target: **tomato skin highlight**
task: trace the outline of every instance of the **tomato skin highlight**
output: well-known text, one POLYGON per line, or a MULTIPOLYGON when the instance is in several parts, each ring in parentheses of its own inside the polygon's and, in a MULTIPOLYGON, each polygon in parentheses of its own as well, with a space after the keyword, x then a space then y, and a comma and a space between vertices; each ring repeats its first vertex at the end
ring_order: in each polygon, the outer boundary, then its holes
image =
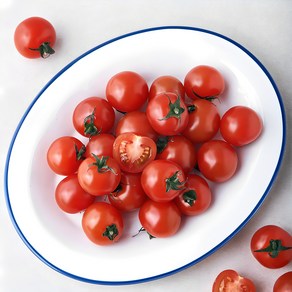
POLYGON ((212 140, 202 144, 197 153, 197 157, 198 165, 200 171, 205 177, 211 181, 220 183, 229 180, 235 173, 237 168, 238 162, 238 157, 236 152, 234 148, 226 142, 222 140, 212 140))
POLYGON ((169 92, 159 94, 149 101, 146 110, 146 114, 149 121, 154 130, 158 133, 162 135, 169 136, 180 134, 186 127, 188 123, 189 117, 186 105, 180 97, 176 94, 169 92))
POLYGON ((72 214, 77 213, 82 211, 91 205, 95 201, 95 197, 89 194, 83 190, 78 181, 77 174, 73 174, 64 178, 64 179, 60 181, 56 188, 55 193, 55 199, 57 204, 62 211, 72 214))
POLYGON ((253 282, 249 279, 241 276, 234 270, 225 270, 221 272, 220 272, 213 283, 212 292, 255 292, 256 288, 253 282))
POLYGON ((181 222, 181 214, 178 208, 172 201, 166 202, 155 202, 151 200, 147 200, 142 206, 139 211, 139 219, 143 227, 151 236, 159 238, 163 238, 171 236, 177 233, 179 229, 181 222))
POLYGON ((123 71, 118 73, 111 77, 106 86, 106 97, 109 103, 116 109, 121 112, 128 112, 138 110, 144 105, 148 97, 148 87, 147 83, 143 77, 139 74, 135 72, 131 71, 123 71))
POLYGON ((285 273, 278 278, 274 284, 273 291, 274 292, 291 292, 292 290, 292 271, 290 271, 285 273))
POLYGON ((189 139, 193 143, 203 143, 208 141, 212 139, 217 133, 219 129, 220 125, 220 115, 216 106, 211 102, 207 100, 201 99, 196 99, 189 103, 187 108, 192 107, 195 109, 189 113, 189 120, 188 124, 182 134, 189 139))
POLYGON ((251 239, 250 247, 253 255, 258 262, 265 267, 272 269, 276 269, 281 268, 289 264, 292 259, 292 236, 286 231, 280 227, 275 225, 267 225, 258 229, 254 234, 251 239), (274 248, 273 256, 271 251, 264 251, 262 250, 270 247, 270 246, 274 248), (290 249, 281 250, 281 246, 290 249))
POLYGON ((76 172, 83 159, 82 152, 85 152, 85 147, 83 143, 78 139, 74 137, 68 136, 62 136, 53 141, 49 147, 47 154, 47 161, 49 166, 56 174, 63 175, 67 176, 76 172), (80 156, 77 154, 80 153, 80 156))
POLYGON ((225 141, 235 146, 243 146, 249 144, 257 139, 260 135, 263 127, 263 123, 259 115, 252 109, 248 107, 244 106, 234 106, 226 111, 221 120, 220 126, 220 130, 221 134, 225 141))
POLYGON ((211 99, 218 98, 218 96, 222 94, 225 88, 225 82, 223 77, 221 73, 215 68, 211 66, 205 65, 200 65, 191 69, 186 75, 184 81, 184 85, 186 92, 187 96, 192 99, 202 98, 203 99, 211 99))
POLYGON ((206 180, 202 177, 198 175, 192 173, 187 176, 186 181, 185 188, 174 200, 176 204, 179 208, 182 214, 189 216, 193 216, 201 214, 206 211, 209 207, 211 203, 212 199, 212 195, 211 190, 206 180), (188 192, 192 191, 192 193, 188 192))
POLYGON ((173 200, 180 192, 184 186, 185 180, 185 175, 182 168, 177 164, 171 161, 167 160, 154 160, 147 165, 144 169, 141 176, 141 183, 144 190, 147 196, 152 200, 158 202, 164 202, 173 200))
POLYGON ((123 218, 120 212, 113 206, 105 202, 95 202, 86 209, 83 215, 82 220, 82 227, 85 234, 93 243, 104 246, 113 244, 119 240, 123 234, 124 226, 123 218), (111 228, 113 229, 109 232, 107 232, 107 228, 111 228), (104 235, 107 233, 109 233, 109 236, 104 235), (112 237, 110 236, 113 232, 112 237))
POLYGON ((49 55, 54 53, 53 47, 54 47, 56 40, 56 34, 55 30, 53 26, 50 22, 43 18, 39 17, 31 17, 24 20, 18 24, 14 33, 14 40, 15 46, 19 53, 23 56, 31 59, 43 57, 43 58, 47 58, 49 55))

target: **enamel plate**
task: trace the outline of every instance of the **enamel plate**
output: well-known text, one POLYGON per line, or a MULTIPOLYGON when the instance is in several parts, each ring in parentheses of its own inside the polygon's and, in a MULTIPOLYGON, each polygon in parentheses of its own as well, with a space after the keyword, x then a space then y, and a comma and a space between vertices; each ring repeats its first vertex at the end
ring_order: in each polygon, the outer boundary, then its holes
POLYGON ((96 47, 77 58, 57 74, 40 92, 26 111, 16 130, 8 153, 5 174, 6 201, 12 221, 20 237, 32 252, 47 265, 65 275, 86 282, 111 285, 136 283, 151 280, 172 274, 197 263, 219 249, 239 231, 255 213, 267 195, 277 175, 281 162, 285 145, 285 115, 282 101, 278 90, 270 75, 262 64, 247 50, 229 38, 213 32, 189 27, 158 27, 135 32, 113 39, 96 47), (143 76, 149 84, 160 75, 173 75, 183 81, 185 75, 191 68, 203 64, 209 65, 217 68, 225 78, 227 86, 224 94, 216 104, 222 115, 227 108, 236 105, 246 105, 256 110, 263 120, 264 128, 261 136, 257 141, 238 150, 240 161, 240 166, 235 176, 227 182, 211 185, 213 192, 213 203, 205 213, 196 217, 185 219, 182 227, 176 235, 170 238, 149 240, 146 233, 133 237, 141 227, 135 212, 125 216, 126 226, 123 238, 117 243, 111 246, 103 247, 95 245, 86 238, 81 227, 82 214, 69 215, 61 211, 55 203, 54 194, 56 184, 61 178, 54 175, 47 165, 46 158, 47 149, 53 140, 63 135, 72 135, 82 139, 75 131, 72 124, 72 114, 75 107, 81 100, 91 96, 104 97, 106 84, 110 77, 121 71, 128 70, 135 71, 143 76))

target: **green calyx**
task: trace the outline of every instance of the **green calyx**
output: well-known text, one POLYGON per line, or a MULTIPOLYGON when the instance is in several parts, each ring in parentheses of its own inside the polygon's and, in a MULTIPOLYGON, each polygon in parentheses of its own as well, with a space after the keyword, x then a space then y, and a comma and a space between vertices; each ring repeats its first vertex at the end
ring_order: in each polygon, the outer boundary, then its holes
POLYGON ((166 192, 169 192, 171 190, 182 190, 184 187, 185 181, 181 182, 178 177, 179 171, 176 171, 173 175, 165 180, 166 184, 166 192))
POLYGON ((289 247, 283 246, 281 240, 277 240, 271 239, 268 247, 261 249, 253 251, 256 252, 268 252, 271 257, 274 258, 278 257, 279 253, 286 250, 292 249, 292 247, 289 247))
POLYGON ((76 156, 76 158, 79 162, 79 160, 84 160, 84 154, 86 151, 86 147, 83 145, 79 150, 76 144, 74 144, 76 156))
POLYGON ((164 94, 168 97, 169 101, 169 111, 167 115, 161 119, 158 120, 164 120, 168 119, 172 117, 176 118, 180 120, 181 116, 181 115, 185 110, 185 108, 181 107, 181 100, 179 95, 178 94, 176 101, 172 103, 169 96, 166 94, 164 94))
POLYGON ((96 127, 94 123, 95 117, 95 107, 93 111, 93 112, 84 119, 84 133, 85 135, 89 135, 91 137, 97 135, 102 131, 96 127))
POLYGON ((92 155, 95 160, 96 161, 88 166, 90 167, 94 166, 97 167, 97 171, 100 173, 105 173, 109 171, 116 175, 117 174, 114 170, 114 169, 107 165, 107 162, 109 158, 108 156, 103 156, 100 158, 96 155, 92 153, 92 155))
POLYGON ((115 224, 110 224, 112 225, 107 226, 105 231, 104 231, 102 235, 106 237, 110 240, 113 241, 118 234, 119 234, 118 229, 115 224))
POLYGON ((35 51, 39 51, 40 54, 42 58, 47 58, 51 55, 55 53, 54 49, 51 47, 49 42, 45 42, 43 43, 38 47, 40 48, 28 48, 31 50, 35 51))
POLYGON ((182 196, 183 196, 183 198, 184 202, 188 204, 189 206, 193 206, 195 201, 196 201, 197 197, 197 195, 195 191, 193 190, 189 190, 185 192, 184 192, 182 196))
POLYGON ((200 99, 204 99, 210 101, 211 102, 218 97, 216 96, 204 96, 206 97, 201 96, 198 94, 193 90, 192 91, 192 92, 196 97, 200 99))

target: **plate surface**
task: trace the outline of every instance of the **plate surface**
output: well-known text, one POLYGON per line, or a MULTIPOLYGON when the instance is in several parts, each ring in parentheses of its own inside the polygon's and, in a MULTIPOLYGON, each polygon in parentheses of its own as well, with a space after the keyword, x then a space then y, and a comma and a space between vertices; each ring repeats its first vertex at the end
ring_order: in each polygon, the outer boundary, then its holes
POLYGON ((8 153, 5 172, 5 186, 7 206, 14 226, 24 242, 35 255, 50 267, 67 276, 83 281, 99 284, 129 284, 147 281, 172 274, 199 262, 217 250, 236 234, 248 221, 260 206, 267 195, 277 175, 281 163, 285 145, 285 114, 280 94, 271 76, 260 62, 247 50, 232 40, 214 32, 190 27, 157 27, 135 32, 113 39, 90 50, 69 64, 54 77, 40 92, 26 111, 16 130, 8 153), (138 72, 150 83, 159 75, 173 75, 181 80, 193 66, 207 64, 215 67, 224 75, 227 85, 226 91, 217 105, 221 113, 233 105, 247 105, 256 110, 262 118, 264 123, 263 133, 257 141, 239 150, 240 164, 239 170, 230 181, 212 186, 214 198, 211 207, 202 215, 186 220, 177 235, 166 239, 149 240, 146 233, 132 238, 140 227, 135 211, 126 217, 127 228, 121 241, 109 247, 99 247, 90 242, 83 233, 81 227, 81 214, 68 215, 59 210, 54 200, 54 189, 59 179, 48 168, 46 161, 46 152, 51 142, 59 136, 72 135, 82 139, 73 129, 71 118, 74 109, 78 102, 90 96, 104 97, 106 84, 110 77, 119 71, 130 70, 138 72))

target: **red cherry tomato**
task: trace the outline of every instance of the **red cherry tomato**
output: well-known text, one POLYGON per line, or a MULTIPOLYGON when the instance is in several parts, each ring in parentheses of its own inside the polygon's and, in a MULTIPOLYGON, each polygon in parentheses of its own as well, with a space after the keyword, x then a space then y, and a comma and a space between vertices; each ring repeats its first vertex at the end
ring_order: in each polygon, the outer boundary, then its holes
POLYGON ((85 157, 89 157, 92 156, 92 153, 99 156, 108 156, 112 157, 113 155, 113 145, 115 138, 112 134, 104 133, 105 134, 101 134, 91 137, 89 141, 86 146, 86 151, 84 155, 85 157))
POLYGON ((184 186, 185 180, 185 175, 182 168, 177 164, 171 161, 167 160, 154 160, 147 165, 144 169, 141 176, 141 183, 144 190, 148 197, 154 201, 161 202, 170 201, 174 199, 180 192, 184 186))
POLYGON ((105 99, 98 97, 90 97, 81 101, 75 108, 73 114, 73 124, 77 132, 86 137, 91 137, 98 134, 102 133, 106 133, 110 131, 114 125, 115 119, 115 113, 113 109, 109 103, 105 99))
POLYGON ((106 195, 114 191, 117 187, 120 181, 121 177, 121 172, 118 164, 113 158, 109 157, 101 156, 97 156, 93 154, 93 156, 85 159, 79 167, 78 172, 78 180, 82 188, 87 192, 92 195, 98 196, 102 195, 106 195))
POLYGON ((235 173, 237 168, 238 162, 238 157, 236 152, 234 148, 225 141, 217 140, 213 140, 203 143, 197 153, 197 157, 198 165, 200 172, 208 179, 214 182, 222 182, 226 181, 232 177, 235 173))
POLYGON ((139 211, 139 219, 141 224, 151 237, 155 237, 162 238, 171 236, 175 234, 179 229, 181 222, 181 215, 179 210, 177 206, 172 201, 166 202, 155 202, 151 200, 147 200, 142 206, 139 211))
POLYGON ((40 58, 38 57, 46 58, 55 52, 53 49, 56 39, 56 33, 54 28, 52 24, 48 21, 40 17, 31 17, 22 21, 16 28, 14 35, 14 41, 16 48, 21 55, 28 58, 40 58))
POLYGON ((122 173, 121 180, 118 187, 112 193, 108 195, 109 200, 111 204, 121 211, 128 212, 135 210, 141 207, 148 197, 146 195, 142 187, 141 182, 141 173, 122 173))
POLYGON ((273 292, 291 292, 292 290, 292 271, 288 271, 290 272, 285 273, 278 278, 275 283, 273 288, 273 292))
POLYGON ((251 280, 241 276, 235 271, 233 270, 224 270, 217 276, 214 283, 212 288, 212 292, 255 292, 256 288, 254 284, 251 280))
POLYGON ((82 220, 82 227, 87 237, 94 243, 98 245, 109 245, 114 243, 118 241, 123 234, 124 226, 123 218, 120 212, 113 206, 105 202, 95 202, 86 209, 83 215, 82 220))
POLYGON ((205 179, 195 174, 189 174, 186 180, 185 189, 175 198, 175 202, 179 208, 182 214, 190 216, 198 215, 206 211, 209 207, 212 199, 212 195, 210 187, 205 179))
POLYGON ((196 162, 196 151, 194 146, 191 141, 189 141, 186 137, 179 135, 175 135, 177 136, 162 137, 157 141, 158 149, 158 153, 156 157, 158 159, 170 160, 176 163, 182 167, 185 174, 189 173, 195 168, 196 162))
POLYGON ((106 97, 110 104, 116 109, 121 112, 128 112, 138 110, 144 105, 148 97, 148 86, 146 82, 142 76, 135 72, 129 71, 123 71, 113 76, 108 82, 106 86, 106 97))
POLYGON ((133 133, 139 136, 146 136, 150 138, 155 141, 157 140, 158 136, 158 135, 154 130, 150 124, 146 116, 146 112, 136 111, 132 111, 134 112, 129 112, 127 113, 118 121, 115 132, 116 136, 119 136, 120 134, 127 133, 133 133))
POLYGON ((68 136, 64 136, 55 140, 50 146, 47 152, 47 161, 50 168, 57 174, 66 176, 72 174, 76 172, 83 159, 83 156, 85 152, 85 147, 81 141, 74 137, 68 136))
POLYGON ((283 267, 287 265, 292 259, 292 236, 286 231, 279 226, 271 225, 266 225, 257 230, 252 237, 250 247, 253 255, 257 260, 260 264, 268 268, 275 269, 283 267))
POLYGON ((258 138, 262 131, 263 125, 262 121, 259 115, 252 109, 248 107, 244 106, 234 106, 225 112, 221 120, 220 126, 220 130, 221 134, 225 141, 235 146, 241 146, 246 145, 254 141, 258 138))
POLYGON ((146 109, 146 114, 149 121, 154 130, 159 134, 167 136, 176 135, 182 132, 186 127, 188 123, 189 117, 187 108, 185 104, 181 98, 177 95, 173 93, 169 92, 167 93, 163 93, 156 96, 151 100, 149 102, 146 109))
POLYGON ((80 212, 85 209, 93 203, 96 197, 89 194, 84 191, 80 185, 78 181, 77 174, 73 174, 64 178, 64 179, 60 181, 56 188, 55 193, 55 199, 60 209, 67 213, 71 213, 72 214, 80 212))
POLYGON ((183 85, 181 81, 175 77, 173 76, 167 75, 165 76, 161 76, 155 79, 151 85, 150 87, 149 94, 149 100, 150 100, 160 93, 171 92, 179 96, 180 96, 183 101, 185 100, 185 90, 183 85))
POLYGON ((142 171, 149 163, 155 159, 156 155, 156 145, 154 141, 148 137, 143 136, 139 136, 132 133, 125 133, 118 136, 115 140, 113 146, 113 156, 119 165, 122 170, 126 172, 137 173, 142 171))
POLYGON ((185 77, 184 81, 184 85, 186 92, 187 96, 193 99, 201 98, 204 99, 212 99, 216 98, 224 92, 225 86, 225 82, 223 77, 221 73, 215 68, 210 66, 205 65, 201 65, 193 68, 189 71, 185 77))
POLYGON ((220 125, 220 115, 216 106, 211 102, 207 100, 201 99, 193 100, 191 104, 188 104, 189 117, 189 121, 187 126, 182 133, 185 136, 194 143, 201 143, 206 142, 210 140, 215 136, 219 129, 220 125))

